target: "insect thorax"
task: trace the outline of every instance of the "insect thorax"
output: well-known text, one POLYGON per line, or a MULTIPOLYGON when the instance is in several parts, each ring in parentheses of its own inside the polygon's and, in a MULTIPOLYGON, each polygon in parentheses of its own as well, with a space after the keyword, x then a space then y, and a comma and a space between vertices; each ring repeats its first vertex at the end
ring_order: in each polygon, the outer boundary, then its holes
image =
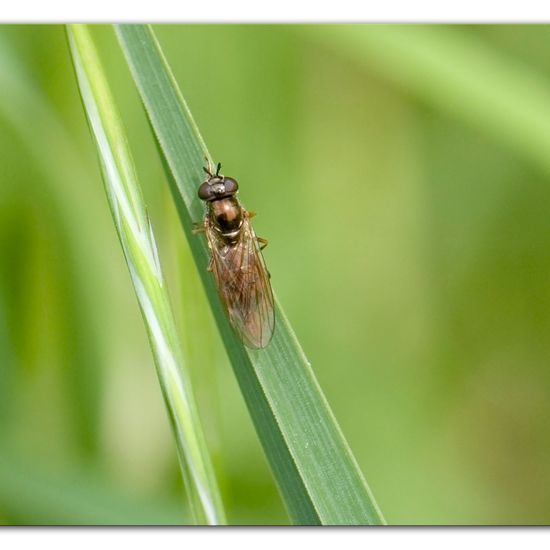
POLYGON ((242 208, 235 197, 227 197, 222 199, 212 201, 208 203, 208 214, 215 229, 221 236, 230 241, 235 240, 239 233, 243 222, 243 212, 242 208))

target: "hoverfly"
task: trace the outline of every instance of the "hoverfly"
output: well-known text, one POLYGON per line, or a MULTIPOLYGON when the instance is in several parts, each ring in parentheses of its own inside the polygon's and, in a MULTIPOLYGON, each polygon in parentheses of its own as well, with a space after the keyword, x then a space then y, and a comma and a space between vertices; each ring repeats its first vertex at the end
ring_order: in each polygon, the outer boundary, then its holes
POLYGON ((198 197, 205 202, 207 209, 203 223, 195 224, 194 233, 205 232, 211 255, 207 270, 213 273, 220 299, 231 324, 246 346, 253 349, 265 348, 271 340, 274 330, 274 301, 269 276, 261 251, 267 245, 267 241, 256 236, 250 222, 255 214, 247 211, 241 206, 236 196, 239 183, 233 178, 220 175, 221 164, 218 162, 216 173, 211 172, 210 163, 208 168, 203 168, 208 176, 198 189, 198 197))

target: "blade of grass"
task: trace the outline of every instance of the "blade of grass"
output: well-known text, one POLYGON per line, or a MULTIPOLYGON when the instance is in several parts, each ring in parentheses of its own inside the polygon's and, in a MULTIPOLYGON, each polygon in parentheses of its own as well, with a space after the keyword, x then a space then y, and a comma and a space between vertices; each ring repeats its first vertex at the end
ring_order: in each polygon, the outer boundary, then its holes
POLYGON ((192 235, 192 222, 201 220, 204 214, 203 207, 195 193, 203 178, 204 157, 208 152, 151 28, 143 25, 122 25, 115 28, 158 142, 183 227, 200 273, 223 340, 247 405, 291 518, 296 524, 380 524, 384 521, 371 493, 319 387, 312 370, 288 322, 278 305, 275 337, 267 349, 259 351, 247 350, 234 334, 224 316, 211 276, 207 272, 208 253, 205 241, 192 235))
POLYGON ((117 231, 148 332, 160 383, 174 429, 182 473, 190 499, 190 506, 196 522, 212 524, 224 523, 224 514, 187 374, 184 369, 182 355, 175 324, 157 254, 157 249, 149 219, 142 198, 127 140, 90 33, 86 25, 71 25, 66 28, 81 94, 91 130, 98 150, 107 195, 117 231))

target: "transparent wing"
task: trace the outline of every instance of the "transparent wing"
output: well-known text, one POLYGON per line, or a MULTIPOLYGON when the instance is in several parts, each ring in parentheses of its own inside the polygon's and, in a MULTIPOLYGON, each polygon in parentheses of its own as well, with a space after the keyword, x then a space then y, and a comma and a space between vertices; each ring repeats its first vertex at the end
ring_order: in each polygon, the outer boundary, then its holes
POLYGON ((274 301, 268 273, 254 232, 248 218, 245 213, 239 239, 235 244, 229 245, 222 241, 207 221, 206 231, 212 256, 212 269, 216 282, 220 298, 232 325, 247 346, 254 349, 266 347, 270 341, 274 330, 274 301))

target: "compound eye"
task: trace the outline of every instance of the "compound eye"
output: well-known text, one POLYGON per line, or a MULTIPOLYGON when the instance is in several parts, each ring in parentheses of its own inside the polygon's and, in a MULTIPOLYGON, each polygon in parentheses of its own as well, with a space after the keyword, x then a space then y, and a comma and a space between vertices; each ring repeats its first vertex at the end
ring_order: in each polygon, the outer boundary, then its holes
POLYGON ((209 183, 207 182, 203 182, 205 183, 202 183, 198 190, 198 195, 200 199, 205 201, 210 199, 211 197, 212 199, 212 189, 209 183))
POLYGON ((226 177, 225 179, 224 177, 225 192, 229 194, 233 194, 237 192, 238 190, 238 184, 236 180, 235 179, 226 177))

